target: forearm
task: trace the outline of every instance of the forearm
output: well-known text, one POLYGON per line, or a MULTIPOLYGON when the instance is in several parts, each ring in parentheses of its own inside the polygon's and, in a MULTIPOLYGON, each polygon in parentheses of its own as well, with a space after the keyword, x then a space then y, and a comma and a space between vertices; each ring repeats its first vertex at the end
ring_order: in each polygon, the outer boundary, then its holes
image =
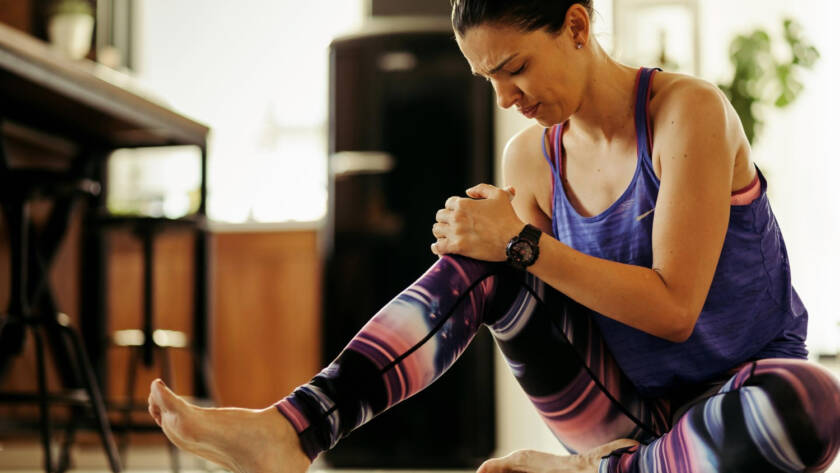
POLYGON ((540 239, 540 255, 535 264, 527 269, 537 277, 574 300, 603 315, 655 336, 673 341, 682 341, 689 335, 695 318, 664 281, 653 269, 610 261, 581 253, 545 234, 540 239))

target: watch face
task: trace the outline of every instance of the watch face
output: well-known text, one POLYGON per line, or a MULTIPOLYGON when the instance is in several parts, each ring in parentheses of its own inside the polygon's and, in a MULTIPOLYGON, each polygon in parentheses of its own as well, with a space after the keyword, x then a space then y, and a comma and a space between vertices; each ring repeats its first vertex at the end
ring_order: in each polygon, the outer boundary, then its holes
POLYGON ((510 247, 511 259, 519 263, 530 262, 534 257, 534 249, 529 241, 519 240, 510 247))

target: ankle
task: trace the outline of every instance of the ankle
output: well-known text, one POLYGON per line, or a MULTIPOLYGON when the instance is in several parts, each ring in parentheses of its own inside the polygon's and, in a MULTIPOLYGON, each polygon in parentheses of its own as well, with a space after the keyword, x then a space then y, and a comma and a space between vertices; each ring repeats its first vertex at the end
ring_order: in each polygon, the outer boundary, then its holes
POLYGON ((258 411, 259 416, 264 422, 264 428, 271 429, 271 433, 282 445, 288 449, 286 454, 292 454, 299 460, 305 460, 307 466, 311 461, 304 451, 300 443, 299 435, 290 421, 273 406, 258 411))

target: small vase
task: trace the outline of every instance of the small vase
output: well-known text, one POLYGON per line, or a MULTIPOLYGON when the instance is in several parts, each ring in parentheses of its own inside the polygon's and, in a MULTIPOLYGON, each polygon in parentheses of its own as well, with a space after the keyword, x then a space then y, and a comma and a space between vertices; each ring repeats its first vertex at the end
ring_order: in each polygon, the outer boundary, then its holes
POLYGON ((48 25, 48 34, 51 44, 67 56, 73 59, 77 59, 84 58, 91 49, 94 20, 92 16, 80 13, 62 13, 50 17, 48 25))

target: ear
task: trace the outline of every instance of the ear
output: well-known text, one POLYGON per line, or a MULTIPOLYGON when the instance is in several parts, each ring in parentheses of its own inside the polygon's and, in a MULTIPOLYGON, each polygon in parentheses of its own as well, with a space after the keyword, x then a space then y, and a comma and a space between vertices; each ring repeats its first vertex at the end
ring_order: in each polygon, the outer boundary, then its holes
POLYGON ((575 3, 569 7, 566 16, 564 26, 566 36, 572 40, 573 48, 580 44, 586 46, 590 34, 591 20, 585 7, 579 3, 575 3))

